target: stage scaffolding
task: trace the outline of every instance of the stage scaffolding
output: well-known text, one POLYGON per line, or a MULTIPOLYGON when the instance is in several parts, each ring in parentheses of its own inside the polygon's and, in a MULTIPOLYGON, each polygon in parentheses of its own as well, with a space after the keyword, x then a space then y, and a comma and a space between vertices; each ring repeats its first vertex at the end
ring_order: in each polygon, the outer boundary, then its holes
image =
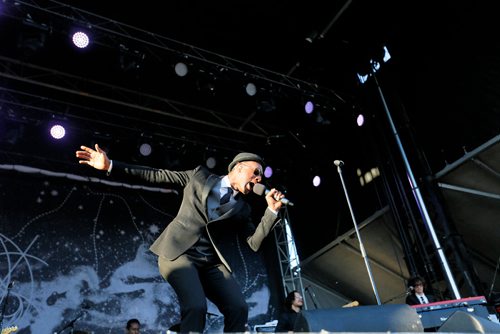
POLYGON ((289 221, 290 221, 287 206, 280 213, 282 219, 279 224, 275 227, 274 232, 282 280, 282 288, 283 286, 285 296, 290 292, 294 290, 299 291, 304 298, 304 304, 303 308, 306 310, 308 309, 306 301, 304 288, 302 280, 300 262, 295 245, 295 243, 289 221))

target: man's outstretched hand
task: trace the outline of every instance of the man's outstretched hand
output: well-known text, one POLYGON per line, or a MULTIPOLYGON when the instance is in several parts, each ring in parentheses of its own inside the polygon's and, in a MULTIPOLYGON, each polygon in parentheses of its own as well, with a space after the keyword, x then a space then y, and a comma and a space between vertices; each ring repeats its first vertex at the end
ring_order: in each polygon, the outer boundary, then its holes
POLYGON ((110 166, 110 160, 107 156, 105 152, 95 143, 95 150, 91 148, 84 146, 80 146, 81 150, 76 151, 76 158, 80 159, 79 163, 88 165, 93 167, 99 170, 108 170, 110 166))

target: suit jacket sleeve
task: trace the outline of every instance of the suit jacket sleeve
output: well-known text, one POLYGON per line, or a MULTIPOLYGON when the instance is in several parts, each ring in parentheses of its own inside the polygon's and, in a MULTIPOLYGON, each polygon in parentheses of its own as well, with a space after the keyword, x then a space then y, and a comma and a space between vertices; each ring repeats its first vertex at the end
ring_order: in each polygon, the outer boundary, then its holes
POLYGON ((416 305, 420 304, 420 302, 416 297, 414 294, 411 294, 406 297, 406 304, 411 305, 416 305))
POLYGON ((145 181, 149 183, 158 184, 165 183, 176 184, 184 188, 194 173, 194 170, 186 171, 172 171, 165 169, 158 169, 145 166, 141 166, 128 164, 118 161, 113 161, 113 168, 110 176, 128 179, 136 179, 145 181))
POLYGON ((254 226, 251 222, 247 225, 247 234, 248 236, 246 240, 248 244, 253 251, 257 251, 260 247, 265 237, 267 237, 269 233, 272 229, 279 221, 279 219, 277 215, 267 208, 266 208, 265 212, 260 222, 256 228, 254 226))

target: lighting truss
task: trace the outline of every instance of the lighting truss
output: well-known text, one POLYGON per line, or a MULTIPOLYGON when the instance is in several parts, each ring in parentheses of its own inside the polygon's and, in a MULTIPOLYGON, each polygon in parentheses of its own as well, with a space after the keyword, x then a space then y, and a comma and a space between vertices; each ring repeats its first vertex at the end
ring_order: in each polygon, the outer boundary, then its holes
POLYGON ((117 38, 141 43, 150 55, 160 59, 159 51, 166 51, 172 54, 181 56, 227 70, 235 72, 248 77, 265 81, 274 85, 285 87, 302 92, 313 93, 318 96, 322 95, 330 99, 335 99, 342 103, 346 103, 345 99, 331 89, 306 81, 244 62, 219 54, 154 33, 122 23, 52 0, 46 1, 43 6, 36 0, 4 0, 3 15, 11 17, 21 19, 31 12, 36 12, 58 18, 53 24, 65 25, 69 22, 90 28, 99 35, 95 43, 110 47, 114 47, 117 38))

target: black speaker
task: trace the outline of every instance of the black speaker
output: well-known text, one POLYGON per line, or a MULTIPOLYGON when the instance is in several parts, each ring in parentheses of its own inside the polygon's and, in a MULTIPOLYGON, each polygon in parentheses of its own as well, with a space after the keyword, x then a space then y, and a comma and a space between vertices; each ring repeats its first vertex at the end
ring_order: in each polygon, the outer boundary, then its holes
POLYGON ((303 332, 319 332, 323 330, 330 332, 424 332, 421 320, 414 309, 405 304, 391 304, 389 305, 362 306, 347 308, 340 308, 311 310, 303 311, 302 324, 297 325, 303 332))
POLYGON ((473 315, 463 311, 456 311, 448 318, 438 330, 438 332, 451 332, 484 333, 500 333, 500 324, 491 321, 485 318, 478 316, 473 315))

